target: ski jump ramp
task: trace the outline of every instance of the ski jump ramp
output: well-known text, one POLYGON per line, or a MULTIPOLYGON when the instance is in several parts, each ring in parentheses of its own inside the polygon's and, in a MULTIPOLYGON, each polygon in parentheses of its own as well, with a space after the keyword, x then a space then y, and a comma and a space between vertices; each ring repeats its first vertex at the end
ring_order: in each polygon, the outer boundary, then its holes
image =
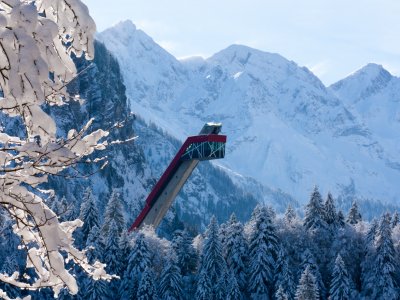
POLYGON ((227 138, 225 135, 219 135, 222 125, 219 123, 206 123, 198 135, 188 137, 175 156, 147 198, 143 209, 129 229, 129 232, 141 228, 146 225, 152 225, 156 229, 172 204, 177 195, 200 161, 225 158, 225 146, 227 138))

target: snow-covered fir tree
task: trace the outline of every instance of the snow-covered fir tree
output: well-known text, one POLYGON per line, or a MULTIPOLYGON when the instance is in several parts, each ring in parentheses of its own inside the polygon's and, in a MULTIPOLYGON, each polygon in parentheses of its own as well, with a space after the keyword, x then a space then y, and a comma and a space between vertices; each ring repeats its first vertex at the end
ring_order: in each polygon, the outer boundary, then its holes
POLYGON ((326 223, 324 220, 324 209, 321 195, 319 191, 317 186, 315 186, 313 191, 311 195, 309 203, 306 205, 305 212, 304 225, 307 230, 315 230, 319 229, 324 228, 326 227, 326 223))
POLYGON ((182 231, 178 230, 174 232, 174 236, 171 244, 174 251, 176 255, 177 263, 180 267, 181 273, 182 276, 186 276, 195 272, 197 264, 197 258, 198 260, 197 254, 192 244, 193 241, 186 229, 182 231))
POLYGON ((130 299, 136 296, 138 289, 138 285, 140 281, 142 275, 146 269, 151 268, 151 253, 147 244, 144 234, 140 232, 138 232, 135 237, 133 246, 129 255, 128 261, 128 265, 121 280, 119 291, 120 299, 130 299))
POLYGON ((352 225, 359 223, 361 220, 362 222, 362 217, 358 207, 357 201, 353 201, 352 205, 349 211, 347 218, 347 223, 351 224, 352 225))
POLYGON ((337 223, 339 227, 339 228, 343 228, 345 225, 346 224, 344 215, 342 211, 340 209, 337 214, 337 223))
POLYGON ((85 288, 86 292, 84 296, 84 300, 107 300, 111 299, 115 296, 111 294, 110 294, 105 281, 98 280, 94 280, 90 278, 89 277, 86 281, 85 288))
POLYGON ((119 244, 118 255, 120 262, 120 269, 121 275, 124 273, 127 267, 128 263, 129 255, 131 251, 131 238, 132 238, 131 234, 127 231, 123 231, 119 239, 119 244))
POLYGON ((159 299, 168 300, 177 300, 184 299, 182 285, 182 281, 181 272, 177 264, 176 256, 172 248, 169 253, 166 264, 161 274, 160 278, 159 289, 158 288, 159 299))
MULTIPOLYGON (((12 275, 14 272, 19 271, 19 266, 17 262, 17 258, 15 253, 11 253, 11 255, 6 257, 4 260, 3 265, 1 269, 1 273, 6 273, 4 274, 12 275)), ((16 298, 20 295, 21 291, 15 286, 11 284, 0 282, 0 287, 3 291, 7 293, 8 296, 12 298, 16 298)))
POLYGON ((81 205, 79 218, 84 222, 82 226, 79 231, 81 234, 81 243, 85 244, 89 234, 94 226, 100 228, 99 219, 99 214, 96 202, 93 196, 91 189, 87 188, 83 196, 83 200, 81 205))
POLYGON ((335 205, 334 200, 331 194, 329 192, 326 200, 324 204, 324 221, 331 227, 335 227, 337 222, 337 214, 335 205))
POLYGON ((349 275, 344 262, 342 258, 339 253, 336 259, 331 278, 331 282, 330 286, 329 297, 330 300, 348 300, 352 299, 353 293, 351 279, 349 275))
POLYGON ((292 225, 295 220, 297 219, 297 215, 295 210, 294 209, 291 204, 289 204, 286 209, 284 218, 286 225, 292 225))
POLYGON ((198 279, 196 292, 195 297, 196 300, 208 300, 213 298, 209 298, 213 295, 213 286, 208 275, 205 271, 201 271, 199 274, 198 279))
POLYGON ((99 235, 100 229, 95 224, 91 229, 87 237, 86 244, 88 261, 93 262, 96 260, 98 260, 103 257, 103 250, 100 243, 99 242, 100 238, 99 235))
POLYGON ((300 271, 304 271, 304 270, 308 269, 309 271, 313 276, 315 282, 318 288, 318 292, 321 297, 325 297, 326 293, 326 288, 324 283, 320 272, 319 267, 315 259, 315 257, 309 249, 307 249, 303 252, 302 259, 303 259, 301 265, 300 271))
POLYGON ((254 217, 251 230, 251 234, 249 240, 249 267, 248 271, 249 275, 248 284, 248 291, 254 299, 262 298, 267 299, 271 296, 270 294, 273 290, 273 284, 275 265, 275 259, 277 258, 278 248, 278 240, 275 227, 273 223, 273 219, 268 208, 264 206, 256 207, 256 211, 252 213, 254 217))
POLYGON ((107 237, 111 221, 115 222, 117 226, 117 230, 119 235, 126 230, 126 224, 124 214, 124 208, 119 192, 113 190, 107 204, 105 213, 104 218, 104 222, 101 230, 103 235, 107 237))
POLYGON ((229 300, 239 300, 243 299, 243 295, 240 289, 234 273, 232 270, 229 270, 228 273, 228 284, 226 290, 226 299, 229 300))
MULTIPOLYGON (((139 285, 139 287, 135 299, 140 300, 154 300, 163 299, 158 297, 157 291, 154 280, 155 279, 155 275, 150 268, 147 268, 142 275, 139 285)), ((129 299, 133 299, 133 296, 132 298, 129 299)), ((120 299, 123 300, 123 298, 120 299)), ((172 297, 171 300, 173 299, 172 297)))
POLYGON ((246 269, 248 258, 248 247, 247 242, 244 235, 244 228, 242 224, 237 220, 235 215, 232 214, 228 223, 226 230, 226 235, 224 249, 224 255, 227 265, 233 272, 235 276, 241 291, 244 292, 247 286, 247 274, 246 269))
MULTIPOLYGON (((109 226, 108 234, 105 239, 105 246, 103 256, 103 260, 106 265, 106 269, 109 274, 114 274, 119 276, 123 275, 121 273, 122 267, 120 258, 119 253, 120 255, 119 246, 119 237, 118 228, 113 219, 109 226)), ((120 280, 113 280, 108 283, 108 290, 111 295, 117 295, 119 287, 120 280)))
MULTIPOLYGON (((219 285, 218 284, 220 278, 226 271, 227 267, 222 252, 222 246, 219 237, 219 231, 217 222, 215 217, 212 218, 206 232, 201 255, 199 271, 200 277, 205 275, 209 278, 209 282, 211 287, 211 293, 208 295, 209 299, 217 299, 219 285)), ((198 285, 198 290, 203 288, 199 283, 198 285)))
POLYGON ((284 290, 282 286, 281 287, 280 285, 276 291, 275 296, 275 300, 289 300, 289 298, 287 294, 284 290))
POLYGON ((377 232, 376 243, 376 254, 375 261, 373 265, 373 269, 375 273, 372 295, 372 299, 379 299, 392 300, 399 299, 398 283, 397 280, 396 271, 399 267, 395 259, 396 255, 392 237, 391 217, 389 213, 387 213, 382 216, 377 232))
POLYGON ((397 210, 393 215, 392 220, 392 226, 393 228, 397 226, 399 223, 400 225, 400 216, 397 210))
POLYGON ((374 271, 374 263, 376 255, 376 239, 379 222, 375 219, 373 219, 370 224, 369 229, 365 237, 365 243, 364 256, 363 261, 361 265, 362 269, 361 277, 362 287, 362 295, 371 295, 374 287, 375 272, 374 271))
POLYGON ((288 300, 293 299, 294 297, 296 287, 294 282, 293 275, 289 266, 288 261, 289 259, 283 247, 280 247, 276 263, 275 270, 275 276, 274 280, 275 284, 275 290, 283 289, 288 300))
POLYGON ((309 267, 307 267, 303 272, 300 279, 296 292, 295 299, 298 300, 319 300, 320 298, 319 293, 318 286, 316 283, 315 277, 311 272, 309 267))

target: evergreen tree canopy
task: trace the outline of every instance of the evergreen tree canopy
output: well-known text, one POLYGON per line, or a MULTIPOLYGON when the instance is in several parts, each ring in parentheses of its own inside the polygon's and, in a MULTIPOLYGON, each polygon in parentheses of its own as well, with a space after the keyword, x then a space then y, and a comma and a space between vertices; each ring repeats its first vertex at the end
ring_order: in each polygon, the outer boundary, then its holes
POLYGON ((210 281, 210 279, 208 275, 205 271, 201 271, 199 274, 195 298, 197 300, 210 300, 213 294, 213 290, 212 285, 210 281))
POLYGON ((148 269, 146 269, 142 275, 136 297, 137 300, 159 300, 158 295, 155 286, 154 279, 155 275, 154 274, 149 267, 148 269))
POLYGON ((216 299, 218 292, 218 286, 217 284, 220 278, 226 270, 226 264, 222 254, 222 246, 220 242, 219 235, 218 225, 215 217, 212 218, 209 225, 205 235, 202 252, 200 265, 199 272, 201 274, 206 274, 209 279, 211 286, 212 293, 209 295, 209 299, 216 299))
POLYGON ((264 206, 257 208, 257 212, 253 212, 254 216, 254 220, 252 224, 252 229, 249 240, 249 291, 253 297, 268 297, 269 291, 273 289, 273 283, 275 264, 275 260, 277 256, 278 248, 278 240, 270 211, 264 206))
POLYGON ((322 277, 314 256, 310 250, 306 249, 302 255, 303 261, 302 261, 300 270, 303 270, 308 269, 310 273, 312 273, 315 282, 317 286, 319 295, 323 297, 326 295, 326 288, 323 282, 322 277))
POLYGON ((126 224, 124 214, 124 209, 123 204, 121 200, 120 195, 116 190, 113 190, 110 197, 109 201, 108 201, 104 217, 104 221, 102 229, 102 231, 105 236, 108 235, 108 229, 109 231, 111 221, 115 220, 113 221, 116 223, 118 231, 118 235, 122 235, 121 234, 125 229, 126 231, 126 224))
POLYGON ((397 211, 393 214, 392 221, 392 227, 396 227, 399 223, 400 225, 400 216, 398 212, 397 211))
POLYGON ((381 299, 390 300, 399 299, 398 284, 396 276, 396 271, 398 267, 396 263, 395 256, 396 255, 393 243, 392 236, 391 217, 389 213, 387 213, 382 216, 377 233, 376 246, 376 255, 374 267, 375 275, 374 286, 372 295, 374 299, 381 299))
POLYGON ((291 225, 297 217, 297 215, 295 211, 291 205, 292 204, 289 204, 285 212, 285 216, 284 218, 286 225, 291 225))
POLYGON ((316 280, 309 267, 307 267, 302 274, 299 283, 298 287, 297 287, 295 299, 298 300, 318 300, 319 298, 319 294, 318 285, 316 284, 316 280))
POLYGON ((241 300, 242 298, 242 292, 241 292, 235 275, 233 271, 231 269, 228 274, 229 274, 228 281, 228 285, 226 291, 226 299, 229 300, 241 300))
POLYGON ((163 270, 161 274, 159 288, 159 295, 160 299, 171 300, 179 300, 184 298, 183 294, 182 285, 182 280, 179 267, 177 265, 175 254, 172 249, 168 257, 166 265, 163 270))
POLYGON ((326 228, 326 224, 324 220, 324 214, 323 207, 322 198, 317 186, 316 185, 311 195, 309 203, 306 205, 305 212, 304 225, 307 230, 313 230, 326 228))
POLYGON ((92 230, 93 226, 94 227, 100 228, 99 221, 99 215, 96 203, 91 191, 90 188, 86 188, 80 210, 80 218, 84 223, 80 230, 82 234, 82 243, 85 245, 89 234, 92 230))
POLYGON ((278 254, 278 258, 276 262, 274 283, 275 281, 275 290, 279 290, 281 287, 283 292, 284 290, 287 299, 293 299, 295 292, 295 286, 292 273, 289 267, 288 261, 288 257, 283 248, 281 246, 278 254))
POLYGON ((362 217, 360 212, 359 211, 358 205, 356 201, 353 201, 353 202, 348 215, 347 220, 348 223, 353 225, 358 223, 358 222, 362 221, 362 217))
POLYGON ((87 255, 88 258, 90 262, 94 262, 96 260, 100 260, 102 257, 103 250, 99 242, 99 234, 100 230, 96 225, 92 227, 91 231, 90 231, 86 241, 86 248, 88 248, 87 255))
POLYGON ((172 247, 176 253, 177 263, 180 267, 181 273, 183 276, 188 275, 195 272, 197 264, 197 254, 192 244, 192 240, 187 231, 186 230, 180 231, 182 230, 178 230, 174 232, 174 237, 172 243, 172 247))
POLYGON ((244 236, 244 229, 242 224, 236 220, 236 216, 232 214, 229 221, 228 225, 226 229, 226 235, 224 251, 224 256, 228 267, 232 270, 234 275, 241 290, 243 291, 246 289, 247 281, 247 274, 246 269, 248 256, 248 247, 247 242, 244 236))
POLYGON ((151 253, 148 246, 144 236, 141 232, 138 232, 136 237, 128 259, 128 265, 126 269, 120 284, 119 293, 122 299, 129 299, 133 297, 137 294, 138 287, 141 277, 145 270, 151 267, 151 253))
POLYGON ((279 286, 275 294, 275 300, 289 300, 289 298, 282 287, 283 286, 279 286))
POLYGON ((329 300, 350 300, 352 295, 352 291, 351 280, 346 268, 344 262, 340 254, 336 258, 331 281, 330 290, 329 294, 330 294, 329 300))
POLYGON ((337 222, 337 214, 335 205, 334 200, 330 192, 328 195, 324 205, 324 220, 327 224, 331 226, 335 226, 337 222))

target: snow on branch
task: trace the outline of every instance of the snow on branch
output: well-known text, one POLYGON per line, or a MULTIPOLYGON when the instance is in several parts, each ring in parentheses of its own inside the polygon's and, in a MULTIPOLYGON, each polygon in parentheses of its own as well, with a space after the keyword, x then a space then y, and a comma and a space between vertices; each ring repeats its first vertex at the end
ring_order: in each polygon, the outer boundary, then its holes
MULTIPOLYGON (((76 294, 78 290, 76 279, 65 267, 66 262, 72 261, 80 266, 94 279, 110 280, 114 277, 105 273, 105 265, 99 262, 90 265, 84 252, 74 247, 72 234, 76 228, 83 225, 80 220, 69 222, 59 222, 57 215, 46 205, 43 197, 53 192, 40 190, 38 185, 47 182, 48 175, 57 175, 68 167, 73 166, 95 151, 105 149, 108 143, 104 139, 109 133, 101 129, 88 134, 92 119, 80 130, 70 130, 66 139, 56 139, 56 121, 42 109, 44 104, 63 106, 71 99, 65 86, 78 75, 71 54, 79 57, 83 55, 88 59, 92 59, 94 55, 93 41, 95 30, 95 24, 89 15, 87 7, 79 0, 1 0, 0 5, 0 86, 1 90, 0 109, 6 116, 20 118, 25 128, 24 136, 12 136, 0 128, 0 203, 14 220, 13 232, 20 237, 27 254, 27 267, 35 269, 36 278, 30 283, 19 281, 17 271, 12 275, 0 274, 0 280, 24 289, 52 288, 56 296, 61 289, 67 287, 71 294, 76 294)), ((0 290, 0 297, 8 299, 4 292, 0 290)))

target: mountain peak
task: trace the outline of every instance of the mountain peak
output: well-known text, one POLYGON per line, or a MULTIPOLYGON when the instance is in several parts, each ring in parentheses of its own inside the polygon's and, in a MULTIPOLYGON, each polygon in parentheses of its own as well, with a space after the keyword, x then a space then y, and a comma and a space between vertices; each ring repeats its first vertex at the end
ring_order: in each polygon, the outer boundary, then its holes
POLYGON ((392 76, 382 65, 374 63, 370 63, 365 66, 360 69, 361 70, 356 71, 353 75, 364 76, 369 77, 367 78, 374 79, 379 77, 386 78, 391 78, 392 76))
POLYGON ((114 26, 110 27, 119 30, 125 31, 132 32, 136 31, 136 27, 134 23, 130 20, 129 19, 127 20, 121 21, 117 23, 114 26))
POLYGON ((355 72, 347 77, 330 86, 330 88, 334 91, 340 96, 346 95, 350 97, 353 101, 357 101, 361 99, 377 93, 386 87, 393 77, 382 65, 377 64, 373 63, 370 63, 355 72))

